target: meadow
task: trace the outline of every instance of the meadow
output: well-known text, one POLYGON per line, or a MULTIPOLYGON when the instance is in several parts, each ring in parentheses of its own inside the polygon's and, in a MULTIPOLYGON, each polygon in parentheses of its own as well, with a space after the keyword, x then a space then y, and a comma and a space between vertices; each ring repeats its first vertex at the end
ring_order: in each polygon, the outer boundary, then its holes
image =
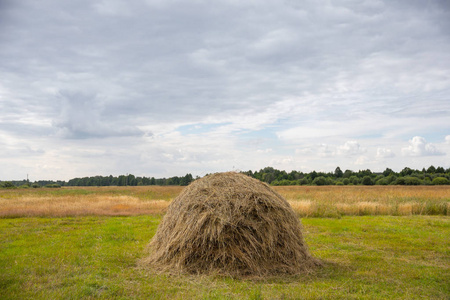
POLYGON ((260 280, 242 280, 226 277, 160 275, 139 267, 138 261, 147 255, 145 248, 155 232, 170 201, 180 193, 181 187, 103 187, 47 189, 24 189, 0 190, 0 299, 7 299, 345 299, 450 299, 450 219, 449 214, 450 188, 445 186, 389 187, 373 186, 275 187, 291 204, 302 219, 305 239, 312 254, 323 261, 324 266, 309 274, 260 280))
MULTIPOLYGON (((179 186, 146 186, 144 187, 76 187, 28 189, 0 189, 0 217, 30 217, 34 216, 45 217, 84 216, 92 215, 115 216, 124 216, 154 214, 164 214, 171 200, 177 196, 183 188, 179 186)), ((273 188, 285 197, 300 217, 331 217, 373 215, 391 215, 395 216, 410 215, 450 215, 450 186, 277 186, 273 188)))

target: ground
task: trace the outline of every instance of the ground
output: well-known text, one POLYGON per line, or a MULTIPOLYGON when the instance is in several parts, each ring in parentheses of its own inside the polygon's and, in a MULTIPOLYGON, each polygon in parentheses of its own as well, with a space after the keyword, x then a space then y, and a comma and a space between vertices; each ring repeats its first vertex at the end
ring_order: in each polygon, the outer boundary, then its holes
MULTIPOLYGON (((0 292, 2 299, 223 299, 434 299, 450 299, 450 217, 445 215, 408 215, 402 216, 380 215, 317 217, 302 218, 305 239, 312 255, 324 261, 324 266, 313 273, 299 276, 271 278, 264 280, 240 280, 224 277, 158 275, 138 266, 139 259, 147 255, 145 249, 162 218, 162 212, 140 215, 120 216, 88 215, 62 216, 4 217, 0 219, 0 292)), ((155 197, 142 198, 139 190, 128 189, 126 195, 113 190, 115 196, 128 196, 155 202, 155 197)), ((110 194, 105 191, 85 190, 76 197, 110 194)), ((153 192, 164 201, 169 201, 177 192, 165 198, 165 192, 153 192)), ((41 191, 38 197, 48 197, 54 191, 41 191)), ((310 192, 303 190, 303 194, 298 194, 298 199, 304 199, 310 192)), ((10 195, 0 194, 3 200, 13 201, 10 195)), ((61 191, 57 192, 67 196, 68 191, 61 191)), ((438 201, 449 201, 445 196, 438 201)), ((321 194, 330 192, 322 189, 321 194)), ((415 201, 421 201, 417 195, 415 201)), ((21 197, 17 190, 16 197, 21 197)))

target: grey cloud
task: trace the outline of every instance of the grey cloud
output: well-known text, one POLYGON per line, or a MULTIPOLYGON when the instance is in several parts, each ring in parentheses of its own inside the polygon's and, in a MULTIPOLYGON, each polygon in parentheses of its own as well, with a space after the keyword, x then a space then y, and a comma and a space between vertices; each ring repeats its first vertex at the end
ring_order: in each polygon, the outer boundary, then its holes
POLYGON ((30 146, 26 146, 22 145, 22 146, 9 147, 5 149, 5 148, 0 152, 2 156, 8 157, 9 159, 26 156, 28 158, 36 158, 34 159, 41 157, 46 152, 42 149, 37 148, 31 148, 30 146))
MULTIPOLYGON (((388 5, 382 2, 371 4, 335 4, 324 8, 314 1, 306 1, 298 10, 269 1, 264 5, 240 4, 224 1, 213 6, 200 2, 192 3, 176 2, 164 3, 152 1, 142 2, 101 1, 78 4, 48 1, 48 5, 30 5, 33 9, 28 12, 41 17, 31 18, 24 9, 16 8, 13 15, 22 23, 11 21, 15 26, 10 34, 3 34, 12 44, 10 51, 4 50, 3 55, 12 59, 4 60, 27 73, 23 66, 24 61, 38 75, 43 83, 56 88, 67 88, 72 85, 87 86, 116 100, 118 107, 157 121, 165 121, 163 116, 169 113, 179 119, 199 118, 206 113, 215 114, 245 107, 266 105, 281 98, 300 94, 305 91, 314 92, 324 88, 333 88, 337 77, 344 69, 346 82, 351 82, 359 76, 358 61, 373 52, 396 52, 406 48, 396 38, 398 30, 415 32, 417 25, 395 20, 395 28, 388 27, 392 17, 388 5), (27 43, 22 46, 28 51, 17 54, 18 40, 14 33, 20 33, 27 43), (120 104, 131 97, 134 103, 128 103, 126 109, 120 104), (65 79, 57 76, 58 72, 69 76, 65 79)), ((427 25, 434 13, 417 18, 427 25)), ((418 7, 413 6, 409 14, 418 13, 418 7)), ((397 13, 403 6, 394 9, 397 13)))
POLYGON ((15 120, 11 120, 6 122, 1 120, 0 125, 0 131, 8 132, 18 136, 19 137, 35 137, 44 136, 48 134, 49 130, 49 126, 46 126, 38 124, 23 124, 19 123, 15 120))
POLYGON ((108 116, 103 115, 104 106, 107 105, 104 101, 100 100, 94 95, 78 93, 62 92, 61 111, 60 116, 54 122, 54 126, 59 129, 57 134, 65 138, 73 138, 77 139, 90 138, 99 138, 119 136, 142 136, 144 133, 136 127, 116 121, 120 119, 120 111, 108 116))
MULTIPOLYGON (((174 128, 181 124, 228 122, 236 135, 244 131, 264 130, 269 126, 276 126, 276 131, 285 132, 289 128, 306 129, 308 144, 335 145, 317 154, 331 158, 360 154, 363 150, 339 144, 343 141, 360 138, 351 135, 356 131, 360 135, 409 137, 442 127, 449 112, 450 70, 449 1, 336 1, 324 3, 316 1, 214 1, 129 1, 111 0, 87 1, 24 0, 20 1, 0 1, 0 122, 0 130, 15 135, 52 137, 56 146, 61 138, 79 139, 118 138, 115 144, 120 144, 122 138, 130 136, 143 142, 144 128, 174 128), (244 120, 252 119, 258 126, 245 125, 244 120), (325 120, 332 126, 322 126, 325 120)), ((173 145, 161 146, 160 152, 173 154, 173 145)), ((230 157, 241 151, 238 145, 229 146, 230 157)), ((301 147, 288 138, 283 140, 287 147, 301 147)), ((219 160, 207 156, 202 163, 219 160)), ((147 139, 146 143, 158 143, 162 141, 147 139)), ((268 144, 279 141, 268 137, 268 144)), ((134 150, 145 154, 145 147, 134 150)), ((380 143, 376 147, 391 147, 380 143)), ((165 169, 162 163, 157 169, 165 169)))

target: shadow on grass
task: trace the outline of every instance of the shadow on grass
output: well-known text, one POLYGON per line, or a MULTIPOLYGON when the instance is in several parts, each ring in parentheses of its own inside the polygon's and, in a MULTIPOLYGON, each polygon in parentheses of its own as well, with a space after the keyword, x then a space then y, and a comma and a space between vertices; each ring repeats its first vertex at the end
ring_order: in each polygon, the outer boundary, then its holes
POLYGON ((277 275, 261 277, 262 276, 254 276, 236 277, 227 275, 215 274, 205 274, 165 273, 150 271, 137 264, 136 269, 146 276, 158 276, 167 278, 171 278, 175 280, 182 280, 190 282, 197 282, 212 281, 225 283, 236 282, 259 284, 274 284, 309 283, 317 281, 321 281, 331 279, 336 279, 344 277, 351 277, 351 274, 356 270, 347 264, 339 263, 326 260, 316 260, 321 264, 305 272, 293 275, 277 275))
POLYGON ((338 263, 326 260, 318 260, 321 264, 314 269, 307 272, 294 275, 283 275, 273 276, 262 278, 251 277, 236 279, 235 280, 251 281, 256 283, 275 284, 304 283, 310 283, 316 281, 320 281, 330 279, 339 278, 343 276, 348 277, 355 269, 347 264, 338 263))

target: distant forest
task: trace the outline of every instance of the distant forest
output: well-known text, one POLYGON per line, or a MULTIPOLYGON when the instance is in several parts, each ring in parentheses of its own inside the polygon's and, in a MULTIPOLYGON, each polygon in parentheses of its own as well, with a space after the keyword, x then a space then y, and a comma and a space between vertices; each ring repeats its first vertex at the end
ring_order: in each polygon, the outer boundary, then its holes
POLYGON ((283 186, 288 185, 433 185, 450 184, 450 168, 446 169, 439 167, 430 166, 428 169, 416 170, 406 167, 398 173, 389 168, 382 172, 373 172, 368 169, 355 172, 351 170, 342 171, 338 166, 334 172, 319 172, 313 171, 309 173, 294 171, 289 172, 277 170, 271 167, 267 167, 256 172, 248 171, 244 173, 252 177, 275 186, 279 185, 283 186))
MULTIPOLYGON (((278 170, 272 167, 267 167, 258 171, 243 171, 242 173, 274 186, 299 185, 315 185, 319 186, 324 185, 450 185, 450 168, 446 169, 439 167, 430 166, 427 169, 417 170, 406 167, 398 173, 389 168, 382 172, 373 172, 368 169, 355 172, 351 170, 342 171, 338 166, 334 172, 318 172, 314 171, 307 173, 296 171, 287 172, 283 170, 278 170)), ((91 177, 75 178, 68 181, 36 181, 32 183, 26 180, 18 181, 0 181, 0 187, 7 188, 24 187, 35 187, 33 188, 46 187, 79 186, 149 186, 154 185, 165 186, 172 185, 185 186, 200 177, 195 178, 189 173, 182 177, 175 176, 169 178, 139 177, 129 174, 130 175, 111 176, 95 176, 91 177)))

